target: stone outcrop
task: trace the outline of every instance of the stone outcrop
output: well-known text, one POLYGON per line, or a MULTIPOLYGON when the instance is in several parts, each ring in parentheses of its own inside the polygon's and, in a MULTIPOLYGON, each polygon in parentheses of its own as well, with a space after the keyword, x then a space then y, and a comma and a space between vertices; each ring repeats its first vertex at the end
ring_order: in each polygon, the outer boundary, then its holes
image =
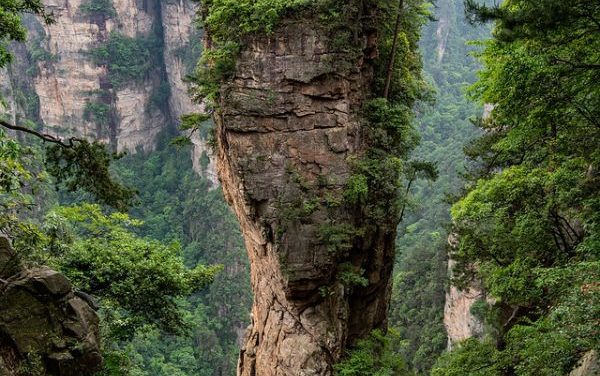
POLYGON ((568 376, 600 376, 600 361, 597 350, 592 350, 587 352, 578 363, 576 368, 568 376))
MULTIPOLYGON (((469 338, 482 336, 484 332, 484 325, 480 318, 476 317, 470 310, 477 301, 484 299, 490 304, 494 302, 486 297, 481 285, 475 282, 471 282, 466 288, 461 289, 451 284, 446 293, 444 312, 444 324, 448 338, 447 349, 450 350, 457 344, 469 338)), ((448 244, 452 248, 458 247, 458 240, 456 234, 451 234, 448 238, 448 244)), ((453 276, 453 270, 456 264, 451 258, 448 262, 448 274, 451 279, 453 276)))
POLYGON ((252 320, 239 360, 238 375, 332 375, 332 364, 340 359, 348 345, 365 336, 373 329, 385 327, 391 284, 395 231, 378 229, 354 239, 348 237, 345 244, 329 244, 324 233, 329 230, 343 237, 343 224, 361 222, 357 214, 334 203, 342 196, 351 171, 351 159, 361 154, 365 147, 358 113, 370 91, 373 72, 369 57, 376 54, 374 33, 363 32, 364 55, 352 58, 330 51, 328 35, 322 28, 307 21, 295 21, 283 24, 272 36, 255 37, 244 42, 234 78, 222 88, 222 101, 217 114, 218 170, 225 195, 240 220, 251 264, 251 278, 254 295, 252 320), (340 277, 342 265, 365 278, 365 287, 349 284, 340 277), (343 72, 339 68, 349 61, 353 68, 343 72))
POLYGON ((25 269, 15 261, 15 256, 6 238, 0 237, 0 375, 15 376, 38 374, 58 375, 63 376, 90 375, 99 370, 103 362, 99 345, 99 320, 92 306, 93 302, 74 291, 69 281, 61 274, 48 268, 25 269))
POLYGON ((471 308, 475 302, 483 298, 482 291, 475 287, 472 287, 466 290, 461 290, 454 286, 450 286, 449 290, 446 295, 446 301, 444 309, 444 323, 448 337, 448 350, 452 350, 453 346, 462 341, 472 337, 479 337, 483 332, 483 323, 471 313, 471 308))
MULTIPOLYGON (((195 65, 200 53, 201 35, 196 29, 194 22, 196 4, 190 0, 112 0, 100 2, 112 6, 112 10, 103 12, 84 10, 95 0, 43 0, 47 10, 54 13, 56 24, 44 25, 31 15, 24 18, 29 32, 27 46, 15 44, 13 49, 17 55, 14 63, 0 74, 0 89, 8 104, 6 111, 15 122, 22 123, 26 118, 35 122, 48 133, 64 136, 81 136, 110 143, 119 151, 152 150, 161 131, 177 124, 181 115, 201 110, 190 99, 183 79, 195 65), (115 88, 111 83, 107 66, 96 64, 90 52, 105 43, 113 32, 132 38, 162 38, 163 50, 161 55, 154 60, 158 62, 144 78, 127 83, 122 87, 115 88), (108 109, 107 117, 99 122, 90 115, 89 104, 98 104, 108 109), (168 92, 165 103, 155 103, 157 94, 168 92)), ((209 158, 201 167, 200 159, 210 156, 205 138, 195 137, 192 155, 195 169, 217 184, 214 160, 209 158)))
MULTIPOLYGON (((190 0, 165 0, 160 2, 161 6, 162 23, 164 40, 164 61, 171 94, 169 101, 171 115, 177 120, 183 115, 188 113, 199 112, 201 107, 194 103, 188 93, 188 88, 184 81, 186 76, 197 62, 199 54, 194 53, 202 44, 202 36, 194 23, 196 15, 196 7, 190 0)), ((205 137, 201 137, 197 132, 192 135, 191 139, 193 146, 191 153, 194 170, 212 182, 215 187, 219 184, 216 169, 216 163, 205 137)))
MULTIPOLYGON (((118 150, 134 150, 139 146, 151 150, 155 138, 167 122, 166 114, 149 104, 153 91, 158 84, 149 77, 141 82, 133 82, 122 88, 113 88, 108 78, 107 66, 96 66, 89 52, 105 43, 113 31, 128 37, 149 37, 153 31, 154 23, 160 20, 160 9, 157 1, 113 0, 114 17, 82 11, 82 7, 89 0, 46 0, 45 4, 47 9, 55 14, 56 23, 44 26, 38 47, 50 54, 51 58, 36 62, 39 72, 34 78, 36 92, 40 101, 40 119, 48 130, 58 134, 72 133, 113 142, 118 150), (111 108, 107 123, 98 124, 85 115, 86 107, 89 102, 103 103, 111 108)), ((156 67, 150 76, 161 75, 161 67, 156 67)))

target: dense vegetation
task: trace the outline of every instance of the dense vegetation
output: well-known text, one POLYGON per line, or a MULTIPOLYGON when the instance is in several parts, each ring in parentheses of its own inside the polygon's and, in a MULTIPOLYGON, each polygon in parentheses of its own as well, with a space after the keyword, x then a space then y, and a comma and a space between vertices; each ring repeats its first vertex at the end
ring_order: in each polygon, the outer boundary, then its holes
MULTIPOLYGON (((421 62, 416 50, 422 24, 427 14, 422 1, 403 1, 398 49, 393 48, 397 1, 372 0, 373 6, 385 8, 380 49, 384 63, 395 53, 391 90, 385 95, 387 64, 378 66, 375 98, 363 108, 371 149, 357 164, 342 199, 361 208, 367 222, 378 225, 391 220, 390 213, 405 214, 398 238, 398 253, 390 322, 400 335, 376 332, 358 344, 336 368, 339 375, 385 375, 420 374, 447 375, 566 375, 586 351, 600 348, 597 321, 600 314, 599 265, 600 234, 599 161, 599 7, 594 1, 516 0, 501 8, 490 8, 467 2, 472 22, 495 21, 494 40, 480 44, 482 70, 479 82, 469 91, 475 103, 467 102, 462 90, 474 81, 478 63, 468 56, 467 39, 479 39, 488 29, 463 27, 461 0, 437 1, 436 17, 450 24, 444 52, 439 53, 438 22, 425 26, 422 43, 426 81, 438 92, 435 106, 417 104, 421 145, 411 153, 418 143, 412 112, 416 103, 429 97, 420 75, 421 62), (493 303, 481 300, 472 311, 485 322, 485 337, 466 341, 436 360, 447 346, 442 320, 446 274, 446 224, 451 220, 460 243, 450 254, 458 262, 453 283, 461 287, 480 280, 493 303), (495 105, 490 117, 478 120, 476 132, 469 121, 487 103, 495 105), (461 174, 468 184, 449 216, 447 198, 461 187, 461 174), (439 175, 426 161, 436 161, 440 176, 435 185, 415 179, 439 175), (475 135, 479 137, 467 147, 468 169, 463 171, 462 146, 475 135)), ((30 265, 47 264, 67 274, 79 289, 100 298, 107 375, 232 375, 235 371, 238 337, 249 320, 250 295, 247 262, 238 226, 218 191, 192 171, 188 149, 176 150, 167 144, 167 131, 154 152, 115 159, 101 144, 74 139, 62 140, 35 132, 34 125, 30 136, 14 139, 0 130, 0 233, 11 235, 22 259, 30 265), (34 138, 41 138, 52 146, 41 145, 34 138)), ((256 32, 272 33, 281 18, 309 12, 319 15, 331 29, 336 47, 353 57, 353 28, 343 26, 356 10, 353 2, 344 3, 327 0, 213 0, 202 3, 203 16, 216 48, 206 54, 192 79, 198 96, 217 106, 219 84, 231 74, 243 36, 256 32)), ((106 43, 91 52, 98 64, 107 65, 112 85, 118 90, 150 74, 162 45, 154 38, 129 38, 114 32, 106 43)), ((17 12, 44 13, 40 1, 0 1, 3 38, 22 41, 26 36, 17 12)), ((334 249, 343 249, 360 230, 353 227, 323 228, 322 237, 334 249)), ((113 17, 112 1, 85 1, 80 12, 90 16, 113 17)), ((87 120, 104 125, 110 115, 106 105, 91 101, 85 110, 87 120)), ((350 284, 364 284, 364 279, 340 266, 340 277, 350 284)), ((168 86, 161 86, 151 99, 158 107, 169 95, 168 86)), ((12 59, 4 44, 0 48, 0 67, 12 59)), ((199 126, 207 117, 189 116, 191 126, 199 126)), ((52 58, 42 50, 33 52, 33 60, 52 58)), ((198 54, 179 51, 188 61, 198 54)), ((22 132, 4 120, 2 126, 22 132)))
POLYGON ((495 105, 490 117, 481 120, 479 126, 487 132, 466 150, 473 162, 466 194, 452 208, 454 228, 460 242, 451 256, 459 262, 454 283, 462 285, 473 279, 481 280, 488 294, 495 299, 492 305, 480 307, 489 332, 482 342, 471 340, 440 359, 433 371, 433 375, 563 375, 569 372, 584 353, 599 346, 596 319, 600 314, 599 270, 600 182, 598 173, 600 134, 598 125, 599 71, 598 61, 600 5, 596 2, 583 1, 565 2, 546 0, 537 2, 515 1, 499 8, 480 6, 469 1, 473 21, 496 21, 494 39, 486 43, 481 58, 484 65, 479 82, 471 89, 471 95, 481 102, 495 105))
POLYGON ((116 173, 127 183, 138 188, 140 204, 131 210, 132 217, 144 219, 144 223, 136 229, 139 234, 179 244, 186 263, 189 267, 205 264, 219 264, 224 266, 224 270, 215 276, 215 281, 206 291, 194 295, 182 303, 186 311, 184 319, 191 329, 181 336, 165 336, 155 329, 149 328, 137 332, 133 341, 121 344, 133 363, 130 371, 132 375, 170 376, 175 375, 230 375, 235 373, 238 351, 237 342, 241 331, 248 325, 251 300, 248 263, 237 221, 224 201, 220 189, 214 189, 209 181, 200 177, 193 171, 189 148, 176 149, 167 142, 173 135, 168 133, 162 137, 156 150, 150 154, 141 153, 123 158, 114 165, 116 173))
MULTIPOLYGON (((186 251, 181 248, 178 236, 169 237, 158 231, 143 231, 146 223, 125 213, 135 203, 136 191, 120 183, 129 179, 117 176, 107 165, 123 156, 112 155, 103 144, 75 138, 65 139, 39 132, 27 122, 24 127, 1 119, 1 127, 18 133, 15 139, 0 129, 0 233, 11 238, 21 262, 27 266, 48 265, 68 276, 79 291, 94 296, 100 305, 102 343, 106 364, 102 375, 146 374, 139 369, 145 362, 132 357, 135 340, 144 336, 183 338, 192 346, 200 335, 211 338, 218 327, 220 337, 227 337, 234 329, 222 330, 223 321, 213 319, 224 306, 193 304, 185 299, 194 294, 195 301, 201 301, 198 292, 210 284, 221 267, 205 267, 200 262, 212 263, 230 249, 238 251, 242 248, 235 240, 236 228, 218 193, 208 194, 208 184, 192 174, 189 157, 179 159, 188 163, 180 169, 169 165, 171 172, 189 171, 187 193, 200 193, 202 202, 187 203, 193 208, 206 210, 201 214, 215 213, 207 224, 221 235, 230 232, 232 237, 200 236, 189 226, 190 241, 185 243, 186 251), (202 246, 214 253, 199 253, 202 246), (217 243, 220 238, 226 243, 219 248, 217 243), (192 329, 201 332, 191 337, 192 329), (87 203, 94 200, 103 206, 87 203), (224 226, 215 226, 219 219, 224 226), (197 316, 189 318, 194 310, 197 316)), ((41 2, 2 2, 1 35, 5 39, 24 40, 25 32, 18 12, 30 12, 45 16, 41 2)), ((234 350, 227 346, 235 340, 228 337, 222 353, 215 353, 211 358, 204 355, 205 363, 194 361, 199 370, 228 367, 222 372, 231 373, 234 350)), ((237 290, 225 290, 221 287, 215 293, 217 302, 240 302, 231 297, 245 294, 237 290)), ((226 315, 228 328, 242 327, 246 320, 245 315, 226 315)), ((131 41, 117 38, 116 53, 123 49, 131 53, 131 41)), ((95 108, 87 107, 90 117, 105 116, 104 108, 95 108)), ((186 225, 199 217, 198 211, 182 209, 176 213, 187 213, 190 217, 186 225)), ((3 60, 0 66, 11 60, 10 51, 2 46, 3 60)), ((239 272, 243 279, 246 270, 241 258, 239 272)), ((172 368, 166 367, 164 375, 173 375, 172 368)), ((171 186, 180 187, 179 182, 171 182, 171 186)), ((178 343, 180 354, 186 349, 178 343)), ((219 347, 213 346, 209 351, 216 352, 219 347)), ((161 365, 153 358, 152 366, 161 365)), ((159 204, 162 211, 165 201, 161 200, 159 204)))
POLYGON ((147 37, 127 37, 114 30, 104 45, 99 46, 91 51, 92 58, 97 65, 105 65, 108 69, 108 73, 111 84, 116 89, 121 89, 126 85, 138 82, 146 77, 158 64, 160 53, 162 49, 162 39, 158 37, 155 33, 147 37))
POLYGON ((407 215, 401 225, 397 241, 398 250, 390 316, 390 324, 397 329, 407 342, 402 352, 409 365, 418 374, 426 374, 442 351, 446 349, 447 342, 443 319, 447 278, 446 261, 449 215, 449 196, 458 192, 461 182, 464 160, 463 148, 477 133, 470 119, 483 112, 481 107, 467 99, 464 94, 467 87, 475 82, 478 64, 470 54, 475 50, 468 42, 488 37, 489 29, 468 25, 464 17, 464 8, 461 0, 446 0, 436 2, 435 20, 424 27, 420 45, 424 60, 424 71, 426 79, 435 90, 435 101, 432 106, 426 105, 419 107, 418 124, 422 142, 414 154, 415 158, 436 162, 440 177, 434 183, 416 182, 414 186, 414 196, 408 203, 407 215))

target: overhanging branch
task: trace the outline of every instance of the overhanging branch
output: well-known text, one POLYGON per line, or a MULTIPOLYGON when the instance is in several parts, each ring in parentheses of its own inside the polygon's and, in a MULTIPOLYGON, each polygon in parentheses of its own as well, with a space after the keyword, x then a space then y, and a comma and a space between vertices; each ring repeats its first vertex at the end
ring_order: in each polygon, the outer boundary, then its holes
POLYGON ((81 142, 84 140, 74 137, 70 137, 65 143, 65 140, 55 136, 48 134, 38 132, 29 128, 16 125, 7 122, 3 120, 0 120, 0 126, 14 131, 27 133, 32 135, 46 142, 54 143, 66 148, 72 148, 75 142, 81 142))

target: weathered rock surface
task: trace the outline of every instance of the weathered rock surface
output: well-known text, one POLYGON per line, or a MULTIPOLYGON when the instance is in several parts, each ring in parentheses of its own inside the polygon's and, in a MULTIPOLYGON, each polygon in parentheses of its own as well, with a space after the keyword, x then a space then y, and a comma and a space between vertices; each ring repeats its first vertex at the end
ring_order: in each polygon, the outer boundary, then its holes
MULTIPOLYGON (((183 79, 199 57, 188 52, 202 41, 193 23, 196 4, 189 0, 112 0, 114 14, 95 14, 83 11, 82 5, 91 4, 94 0, 44 0, 47 9, 55 14, 56 24, 43 25, 33 17, 27 16, 25 20, 29 33, 27 47, 16 45, 17 60, 7 69, 0 73, 0 89, 8 104, 6 111, 15 122, 22 122, 24 118, 37 122, 48 133, 64 136, 76 135, 111 143, 119 151, 135 152, 139 148, 148 151, 154 149, 157 136, 167 127, 177 125, 180 115, 201 110, 190 99, 183 79), (158 60, 163 62, 153 68, 150 74, 138 82, 129 82, 125 87, 113 88, 109 80, 107 67, 95 64, 90 52, 107 41, 113 31, 128 37, 148 37, 154 33, 163 39, 164 51, 158 60), (109 112, 106 120, 99 122, 89 116, 89 102, 108 106, 109 112), (152 97, 165 88, 165 84, 169 89, 167 102, 157 108, 152 97)), ((208 148, 205 138, 196 137, 193 141, 195 147, 192 153, 195 170, 217 184, 215 163, 212 158, 201 168, 200 158, 211 155, 205 153, 208 148)))
POLYGON ((86 301, 77 296, 68 280, 61 274, 48 268, 23 269, 15 260, 14 254, 5 238, 0 239, 0 376, 39 374, 74 376, 79 375, 90 375, 99 370, 103 361, 99 347, 99 320, 94 310, 86 301))
MULTIPOLYGON (((165 114, 149 105, 153 89, 157 84, 150 77, 143 82, 132 83, 122 89, 113 89, 107 77, 107 67, 94 64, 90 51, 99 46, 108 39, 111 32, 118 32, 127 37, 148 37, 152 32, 154 22, 160 22, 160 8, 156 1, 114 0, 115 17, 83 13, 82 6, 88 0, 47 0, 44 5, 55 14, 56 23, 42 26, 44 30, 39 47, 50 53, 54 58, 38 62, 39 73, 34 77, 36 93, 40 100, 40 119, 48 130, 58 134, 73 134, 110 141, 120 150, 134 150, 138 146, 152 150, 155 138, 167 121, 165 114), (97 124, 85 116, 86 105, 90 102, 101 102, 111 107, 111 114, 107 124, 97 124)), ((151 76, 161 75, 161 67, 156 67, 151 76)))
MULTIPOLYGON (((446 292, 446 299, 444 309, 444 324, 446 329, 448 340, 447 349, 450 350, 458 343, 472 337, 479 337, 483 334, 484 328, 483 322, 472 314, 471 309, 478 300, 485 299, 490 303, 493 303, 486 298, 483 287, 473 281, 466 289, 460 289, 452 284, 446 292)), ((458 246, 458 240, 455 234, 451 234, 448 238, 449 246, 453 248, 458 246)), ((456 264, 451 258, 448 262, 448 273, 451 278, 453 275, 453 270, 456 264)))
POLYGON ((471 308, 476 301, 482 299, 483 295, 479 289, 473 287, 466 290, 460 290, 452 285, 446 295, 446 301, 444 309, 444 323, 448 337, 448 350, 451 350, 455 344, 472 337, 477 337, 481 335, 483 331, 483 323, 471 313, 471 308))
MULTIPOLYGON (((186 75, 190 73, 190 64, 194 65, 199 57, 192 53, 202 45, 201 35, 194 23, 196 12, 196 5, 188 0, 164 0, 160 2, 161 6, 162 23, 164 40, 164 60, 167 78, 169 82, 171 95, 169 101, 171 115, 177 120, 183 115, 188 113, 199 112, 201 106, 194 103, 188 93, 188 88, 184 81, 186 75)), ((193 145, 191 156, 194 170, 211 181, 215 187, 219 184, 216 170, 216 160, 212 157, 212 153, 207 144, 206 138, 200 137, 198 133, 194 133, 191 138, 193 145), (204 158, 206 163, 201 163, 204 158)))
MULTIPOLYGON (((321 235, 325 225, 332 228, 338 224, 360 222, 353 212, 327 204, 328 198, 341 196, 351 171, 350 159, 365 150, 358 112, 369 93, 372 77, 371 62, 362 56, 350 62, 355 68, 341 73, 337 65, 349 57, 329 51, 328 35, 318 26, 304 22, 286 23, 270 37, 257 37, 244 44, 234 79, 223 89, 221 106, 217 115, 218 169, 226 197, 240 220, 251 264, 252 287, 255 293, 251 324, 240 356, 238 375, 331 375, 331 364, 340 359, 348 344, 364 336, 374 328, 385 327, 390 291, 390 278, 393 262, 395 229, 380 230, 366 234, 352 244, 347 252, 336 252, 326 245, 321 235), (360 270, 368 281, 366 287, 350 286, 339 279, 339 266, 342 262, 360 270)), ((372 50, 375 39, 364 35, 364 50, 372 50)))
POLYGON ((572 371, 568 376, 600 376, 600 361, 597 350, 593 350, 586 353, 578 363, 577 368, 572 371))

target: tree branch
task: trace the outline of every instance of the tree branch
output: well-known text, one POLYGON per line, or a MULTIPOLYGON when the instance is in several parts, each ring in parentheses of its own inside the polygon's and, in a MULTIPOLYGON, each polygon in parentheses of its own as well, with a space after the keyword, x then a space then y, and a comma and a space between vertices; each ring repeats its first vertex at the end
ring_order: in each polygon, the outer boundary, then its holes
POLYGON ((74 146, 74 142, 81 142, 84 140, 74 137, 68 138, 68 142, 58 137, 48 134, 41 133, 32 129, 16 125, 14 125, 3 120, 0 120, 0 126, 14 131, 27 133, 32 135, 46 142, 57 144, 65 148, 71 148, 74 146))
POLYGON ((600 64, 585 64, 575 63, 571 61, 559 58, 554 58, 554 62, 557 63, 561 63, 566 64, 570 66, 574 69, 600 69, 600 64))
POLYGON ((385 99, 389 99, 389 94, 392 80, 393 76, 393 70, 395 62, 395 57, 397 49, 398 43, 398 35, 400 27, 402 16, 402 9, 404 4, 404 0, 399 0, 398 12, 394 29, 394 34, 392 48, 390 57, 387 69, 387 76, 385 84, 384 92, 383 96, 385 99))

